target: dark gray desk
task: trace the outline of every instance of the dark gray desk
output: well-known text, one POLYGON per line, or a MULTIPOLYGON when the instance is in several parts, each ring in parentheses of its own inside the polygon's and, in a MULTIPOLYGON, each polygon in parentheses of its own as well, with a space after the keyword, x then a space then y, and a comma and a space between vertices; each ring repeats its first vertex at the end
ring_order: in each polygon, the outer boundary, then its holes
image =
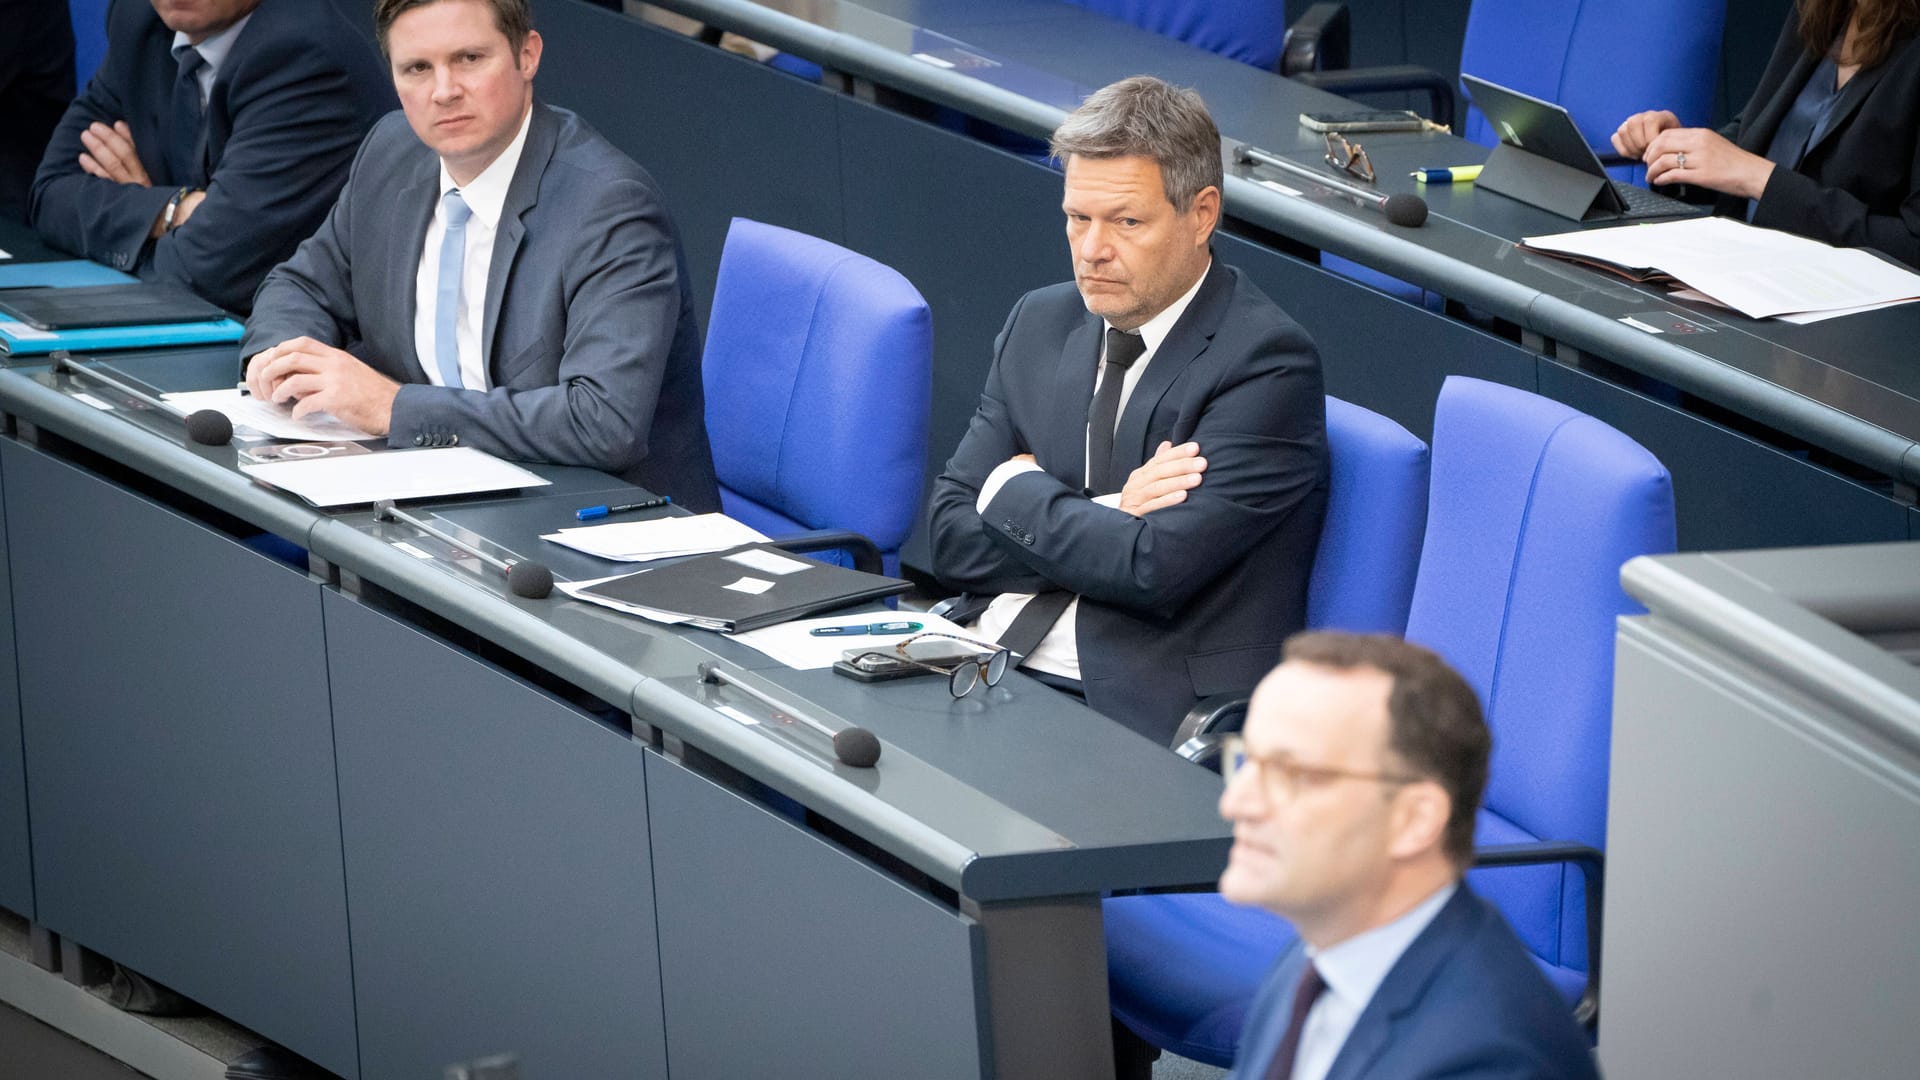
MULTIPOLYGON (((0 511, 13 591, 0 628, 18 644, 18 694, 0 692, 0 902, 65 942, 113 956, 348 1077, 428 1077, 449 1061, 514 1049, 533 1076, 676 1076, 1109 1076, 1101 893, 1207 882, 1218 873, 1229 838, 1213 811, 1218 779, 1023 677, 958 702, 934 679, 865 687, 819 672, 791 672, 719 635, 660 627, 564 599, 515 599, 496 582, 396 548, 413 531, 356 513, 322 515, 237 473, 234 449, 187 446, 169 418, 83 404, 38 365, 0 370, 0 511), (871 727, 886 745, 877 770, 841 767, 821 741, 734 691, 698 686, 695 666, 716 658, 817 716, 871 727), (313 555, 308 572, 262 555, 241 541, 260 528, 298 542, 313 555)), ((554 487, 429 507, 447 521, 579 579, 614 568, 538 541, 584 503, 638 492, 585 469, 544 469, 554 487)), ((232 384, 232 352, 214 349, 116 355, 114 368, 163 390, 232 384)))
MULTIPOLYGON (((578 109, 661 178, 683 227, 697 284, 709 291, 727 218, 737 213, 829 237, 897 267, 930 299, 936 328, 935 392, 928 469, 933 474, 957 442, 983 381, 992 338, 1020 291, 1069 276, 1058 224, 1059 175, 1040 164, 933 122, 935 105, 1039 136, 1089 89, 1140 70, 1200 88, 1231 144, 1243 141, 1305 161, 1317 161, 1321 142, 1297 127, 1297 112, 1340 105, 1339 99, 1069 6, 1034 0, 668 0, 662 5, 824 63, 826 86, 813 85, 631 19, 568 2, 543 10, 543 32, 556 54, 581 60, 542 78, 548 99, 578 109)), ((1216 250, 1249 273, 1313 333, 1325 357, 1329 390, 1429 434, 1433 400, 1446 374, 1467 374, 1533 389, 1605 419, 1650 447, 1674 473, 1683 548, 1735 548, 1907 538, 1920 533, 1913 492, 1920 477, 1920 377, 1904 344, 1920 332, 1920 307, 1903 307, 1806 327, 1760 322, 1675 302, 1591 272, 1516 251, 1511 239, 1572 224, 1467 185, 1427 191, 1436 215, 1420 230, 1403 230, 1321 193, 1287 197, 1253 182, 1266 174, 1237 168, 1228 176, 1228 223, 1216 250), (1497 330, 1416 308, 1318 268, 1324 250, 1432 289, 1494 321, 1497 330), (1708 333, 1649 335, 1618 320, 1637 311, 1684 318, 1708 333)), ((1403 135, 1363 139, 1381 167, 1383 190, 1412 190, 1411 167, 1479 161, 1486 151, 1449 136, 1403 135)), ((917 540, 905 553, 909 566, 928 568, 917 540)))

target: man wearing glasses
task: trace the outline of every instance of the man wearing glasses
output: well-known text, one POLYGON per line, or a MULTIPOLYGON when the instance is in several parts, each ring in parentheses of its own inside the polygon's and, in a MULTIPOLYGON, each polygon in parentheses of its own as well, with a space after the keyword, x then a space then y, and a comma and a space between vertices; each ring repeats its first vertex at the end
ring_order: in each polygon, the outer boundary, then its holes
POLYGON ((1234 826, 1234 844, 1219 889, 1228 901, 1267 909, 1293 922, 1301 942, 1283 955, 1250 1009, 1232 1080, 1345 1080, 1458 1076, 1593 1080, 1597 1075, 1587 1044, 1568 1009, 1496 910, 1477 897, 1461 879, 1471 862, 1476 809, 1486 780, 1491 739, 1473 690, 1439 658, 1425 649, 1386 636, 1312 633, 1288 641, 1284 662, 1261 682, 1252 699, 1243 738, 1229 741, 1220 811, 1234 826))
POLYGON ((1051 148, 1065 169, 1063 209, 1075 280, 1023 296, 1001 333, 979 409, 933 491, 931 541, 935 571, 945 584, 987 603, 973 631, 1017 653, 1030 674, 1083 696, 1091 706, 1164 744, 1195 700, 1214 693, 1244 693, 1271 666, 1284 638, 1303 624, 1307 582, 1324 512, 1327 471, 1320 361, 1306 334, 1236 270, 1213 258, 1210 240, 1221 213, 1220 135, 1197 94, 1137 76, 1097 91, 1055 131, 1051 148))

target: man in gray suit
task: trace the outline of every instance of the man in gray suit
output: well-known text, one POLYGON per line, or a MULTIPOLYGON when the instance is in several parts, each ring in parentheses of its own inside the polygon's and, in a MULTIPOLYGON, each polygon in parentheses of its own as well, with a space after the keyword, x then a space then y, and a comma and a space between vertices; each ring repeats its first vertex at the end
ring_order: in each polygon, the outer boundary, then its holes
POLYGON ((378 123, 362 146, 342 193, 322 227, 262 283, 242 346, 250 392, 265 400, 293 403, 296 416, 323 411, 402 447, 466 445, 515 459, 600 468, 699 511, 719 508, 705 424, 698 337, 680 245, 653 178, 571 113, 535 102, 531 86, 543 52, 525 0, 378 0, 374 20, 404 109, 378 123))

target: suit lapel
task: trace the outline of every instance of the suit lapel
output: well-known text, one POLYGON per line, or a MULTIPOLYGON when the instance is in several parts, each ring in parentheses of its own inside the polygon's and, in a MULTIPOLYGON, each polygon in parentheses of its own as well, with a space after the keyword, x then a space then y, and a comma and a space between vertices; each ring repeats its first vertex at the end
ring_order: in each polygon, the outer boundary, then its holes
POLYGON ((1802 157, 1802 161, 1810 159, 1818 148, 1846 125, 1852 114, 1857 111, 1890 64, 1883 62, 1873 68, 1856 72, 1841 90, 1838 99, 1834 104, 1823 128, 1815 132, 1802 157))
POLYGON ((528 134, 506 198, 490 258, 481 339, 483 365, 488 369, 492 385, 506 384, 513 373, 494 370, 496 334, 507 284, 526 231, 521 218, 537 204, 540 184, 556 144, 559 119, 537 99, 533 104, 528 134))
POLYGON ((1129 397, 1115 433, 1114 452, 1117 459, 1141 464, 1152 454, 1145 444, 1152 414, 1177 377, 1207 348, 1219 325, 1231 293, 1232 277, 1225 265, 1215 257, 1198 292, 1154 354, 1129 397))
POLYGON ((415 344, 418 309, 417 274, 423 258, 426 236, 439 200, 439 163, 436 155, 421 143, 419 161, 409 168, 409 178, 402 186, 396 204, 403 216, 393 235, 399 240, 396 257, 385 260, 381 272, 390 278, 386 288, 376 290, 374 295, 402 298, 402 322, 395 328, 394 341, 406 347, 393 350, 411 361, 415 382, 430 381, 415 344))
POLYGON ((1084 489, 1086 470, 1086 433, 1096 371, 1102 346, 1104 321, 1091 313, 1083 313, 1081 320, 1068 336, 1055 375, 1051 423, 1046 424, 1047 455, 1042 464, 1071 487, 1084 489))
POLYGON ((1416 1009, 1437 973, 1470 932, 1481 903, 1462 881, 1438 913, 1396 962, 1356 1022, 1327 1074, 1326 1080, 1355 1080, 1370 1075, 1374 1062, 1393 1042, 1396 1028, 1416 1009))
POLYGON ((1783 119, 1819 61, 1819 57, 1803 49, 1787 76, 1753 121, 1741 131, 1738 145, 1749 152, 1764 155, 1783 119))

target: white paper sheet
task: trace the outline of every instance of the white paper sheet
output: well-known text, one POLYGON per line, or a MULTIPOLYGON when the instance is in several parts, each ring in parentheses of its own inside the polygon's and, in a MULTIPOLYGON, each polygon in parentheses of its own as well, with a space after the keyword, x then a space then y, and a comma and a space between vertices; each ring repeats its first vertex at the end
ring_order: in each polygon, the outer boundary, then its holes
POLYGON ((472 448, 456 447, 348 455, 240 466, 241 471, 265 483, 296 495, 319 508, 372 503, 383 499, 406 500, 486 492, 525 487, 545 486, 551 482, 521 467, 472 448))
POLYGON ((570 528, 543 535, 543 539, 598 557, 617 561, 642 562, 672 557, 723 551, 746 544, 765 542, 769 537, 718 512, 570 528))
POLYGON ((1524 238, 1527 247, 1608 262, 1627 268, 1654 268, 1752 318, 1859 308, 1920 298, 1920 275, 1857 249, 1842 249, 1776 230, 1757 228, 1729 218, 1709 217, 1681 221, 1626 226, 1524 238))
POLYGON ((375 437, 321 412, 298 420, 293 417, 290 405, 278 405, 244 394, 237 388, 167 393, 162 398, 185 414, 211 408, 226 415, 236 427, 251 428, 276 439, 310 442, 361 441, 375 437))
POLYGON ((870 611, 796 620, 733 635, 733 640, 749 646, 789 667, 802 670, 828 668, 848 650, 871 645, 888 649, 911 634, 814 637, 809 632, 816 627, 897 621, 910 621, 922 624, 921 632, 943 632, 983 641, 947 619, 924 612, 877 608, 870 611))
POLYGON ((572 598, 667 625, 704 625, 698 621, 678 614, 627 603, 604 595, 588 593, 588 589, 628 575, 628 571, 605 577, 577 582, 556 582, 556 587, 572 598))

